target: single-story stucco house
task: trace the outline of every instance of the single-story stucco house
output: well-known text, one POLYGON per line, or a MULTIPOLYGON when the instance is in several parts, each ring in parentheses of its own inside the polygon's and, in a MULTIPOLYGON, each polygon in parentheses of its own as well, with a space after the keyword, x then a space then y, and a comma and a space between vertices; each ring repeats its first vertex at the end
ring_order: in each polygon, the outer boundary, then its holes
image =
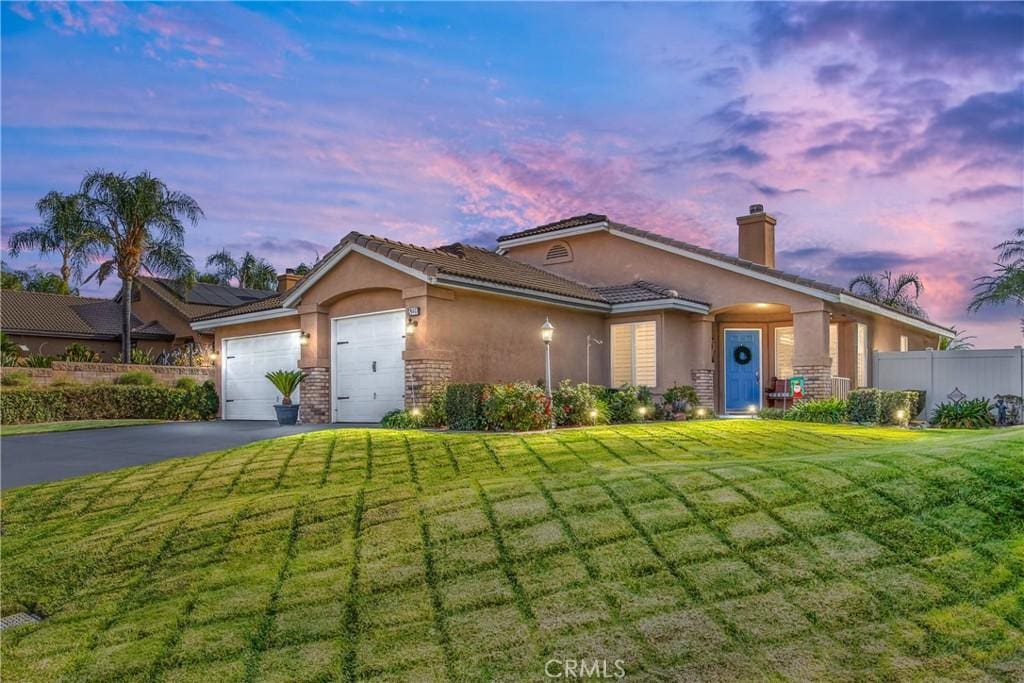
MULTIPOLYGON (((33 355, 56 356, 62 354, 70 344, 81 344, 98 353, 102 361, 113 361, 121 352, 122 313, 119 304, 107 299, 25 291, 3 290, 0 296, 0 328, 12 342, 24 348, 26 352, 33 355)), ((133 345, 157 354, 172 343, 175 335, 158 321, 147 320, 133 314, 133 345)))
POLYGON ((215 333, 224 419, 272 419, 276 393, 263 376, 269 370, 299 367, 309 374, 300 391, 302 421, 374 422, 391 409, 425 403, 433 389, 444 382, 534 381, 544 376, 544 353, 539 331, 546 318, 556 327, 551 349, 554 382, 565 378, 609 385, 644 384, 659 394, 674 384, 694 384, 703 402, 721 412, 745 412, 762 405, 770 377, 804 376, 807 397, 824 397, 869 384, 872 350, 915 350, 933 347, 951 331, 930 321, 873 303, 839 287, 775 270, 775 218, 756 205, 738 220, 738 256, 733 257, 613 221, 603 215, 587 214, 499 237, 496 251, 460 244, 428 248, 351 232, 304 277, 282 276, 278 295, 193 320, 193 330, 215 333))

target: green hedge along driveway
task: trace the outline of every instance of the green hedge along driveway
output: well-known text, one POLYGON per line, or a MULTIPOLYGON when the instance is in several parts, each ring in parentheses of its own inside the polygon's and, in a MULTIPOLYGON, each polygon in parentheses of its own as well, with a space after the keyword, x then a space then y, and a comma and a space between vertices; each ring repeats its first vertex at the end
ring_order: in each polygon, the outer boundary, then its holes
POLYGON ((620 660, 629 680, 937 680, 1019 680, 1024 673, 1024 430, 975 433, 926 432, 749 421, 727 421, 610 427, 519 436, 349 430, 317 432, 257 443, 233 450, 4 492, 4 614, 29 608, 49 616, 42 624, 5 631, 2 644, 5 680, 311 681, 316 680, 543 680, 545 662, 558 659, 620 660))

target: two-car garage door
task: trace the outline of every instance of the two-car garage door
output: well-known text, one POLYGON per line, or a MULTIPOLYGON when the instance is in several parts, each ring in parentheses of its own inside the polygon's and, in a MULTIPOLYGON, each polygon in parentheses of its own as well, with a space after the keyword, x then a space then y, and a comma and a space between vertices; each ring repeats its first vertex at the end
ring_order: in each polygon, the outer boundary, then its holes
MULTIPOLYGON (((332 390, 331 400, 333 420, 337 422, 377 422, 387 411, 404 407, 404 310, 341 318, 333 321, 332 390)), ((300 336, 298 331, 229 339, 224 341, 223 419, 248 420, 275 420, 274 406, 280 399, 279 394, 265 377, 266 373, 275 370, 297 368, 300 355, 300 336)), ((292 401, 299 402, 298 391, 292 401)))
MULTIPOLYGON (((266 373, 276 370, 291 370, 297 368, 300 354, 299 331, 230 339, 224 341, 223 355, 224 361, 224 419, 251 420, 275 420, 276 416, 273 406, 280 401, 280 395, 265 377, 266 373)), ((298 402, 299 391, 293 397, 293 402, 298 402)))

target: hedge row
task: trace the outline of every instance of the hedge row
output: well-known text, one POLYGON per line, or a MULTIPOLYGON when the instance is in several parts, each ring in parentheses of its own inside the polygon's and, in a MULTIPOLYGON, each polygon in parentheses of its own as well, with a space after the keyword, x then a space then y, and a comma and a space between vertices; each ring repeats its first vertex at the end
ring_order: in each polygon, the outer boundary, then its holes
POLYGON ((99 384, 75 386, 8 388, 0 392, 0 423, 9 424, 100 419, 134 419, 203 420, 215 418, 218 408, 218 398, 212 381, 207 381, 200 385, 183 383, 174 388, 160 386, 99 384))
POLYGON ((888 425, 906 423, 915 417, 923 410, 925 399, 925 392, 920 390, 880 390, 876 388, 863 388, 850 391, 848 397, 848 417, 851 422, 888 425), (898 417, 902 410, 903 418, 898 417))

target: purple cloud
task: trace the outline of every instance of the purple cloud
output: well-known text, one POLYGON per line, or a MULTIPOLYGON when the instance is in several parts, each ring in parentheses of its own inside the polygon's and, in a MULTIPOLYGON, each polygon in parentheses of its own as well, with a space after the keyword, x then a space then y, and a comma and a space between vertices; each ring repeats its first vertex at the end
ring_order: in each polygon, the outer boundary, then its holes
POLYGON ((814 77, 817 84, 824 87, 836 85, 847 82, 859 73, 860 69, 856 64, 842 62, 823 65, 816 68, 814 77))

